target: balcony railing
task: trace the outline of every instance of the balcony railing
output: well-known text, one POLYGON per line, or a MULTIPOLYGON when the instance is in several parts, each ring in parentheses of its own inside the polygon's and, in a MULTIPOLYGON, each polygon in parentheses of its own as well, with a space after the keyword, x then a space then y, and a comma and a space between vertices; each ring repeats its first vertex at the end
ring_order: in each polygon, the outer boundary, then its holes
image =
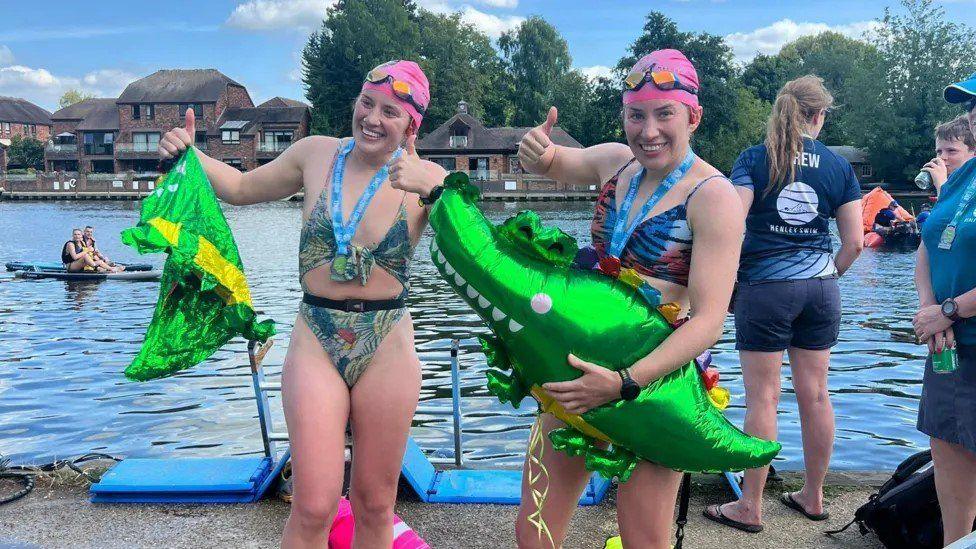
POLYGON ((265 142, 263 141, 258 143, 258 152, 281 152, 288 148, 292 143, 290 142, 265 142))
POLYGON ((136 152, 143 153, 150 152, 155 153, 158 149, 158 143, 125 143, 121 142, 115 144, 115 150, 118 152, 136 152))
POLYGON ((52 153, 73 154, 77 153, 78 148, 78 144, 56 144, 50 143, 46 145, 45 150, 52 153))
POLYGON ((496 170, 470 170, 461 172, 468 175, 470 179, 475 180, 494 180, 499 179, 501 174, 496 170))
POLYGON ((102 155, 106 155, 110 156, 114 154, 114 148, 112 144, 98 145, 89 144, 85 144, 84 149, 84 154, 89 156, 102 155))

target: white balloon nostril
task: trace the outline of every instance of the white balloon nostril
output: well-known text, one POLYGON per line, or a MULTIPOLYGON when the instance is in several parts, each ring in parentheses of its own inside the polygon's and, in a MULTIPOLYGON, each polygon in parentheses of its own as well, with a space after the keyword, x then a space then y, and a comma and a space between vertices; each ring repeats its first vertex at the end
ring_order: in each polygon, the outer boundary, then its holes
POLYGON ((537 293, 530 299, 530 304, 533 311, 539 314, 547 314, 552 308, 553 303, 550 296, 544 293, 537 293))

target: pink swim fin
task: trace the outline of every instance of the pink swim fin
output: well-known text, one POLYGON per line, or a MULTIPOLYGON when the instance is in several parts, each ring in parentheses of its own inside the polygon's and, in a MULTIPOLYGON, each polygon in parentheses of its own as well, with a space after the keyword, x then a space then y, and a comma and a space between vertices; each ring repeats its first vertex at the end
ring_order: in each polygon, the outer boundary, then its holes
MULTIPOLYGON (((340 498, 337 513, 332 525, 328 539, 329 549, 350 549, 352 545, 353 535, 355 523, 350 502, 345 498, 340 498)), ((392 549, 430 549, 428 544, 402 520, 394 514, 393 527, 393 542, 392 549)))

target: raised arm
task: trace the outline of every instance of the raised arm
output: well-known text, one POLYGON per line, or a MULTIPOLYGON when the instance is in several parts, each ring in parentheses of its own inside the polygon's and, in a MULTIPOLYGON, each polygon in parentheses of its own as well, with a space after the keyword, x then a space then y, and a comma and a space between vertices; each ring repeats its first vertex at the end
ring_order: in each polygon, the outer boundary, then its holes
POLYGON ((551 142, 551 132, 557 121, 558 113, 556 107, 551 107, 545 122, 527 132, 520 142, 518 156, 523 167, 531 173, 551 178, 564 183, 580 185, 587 184, 602 183, 632 157, 629 147, 620 143, 605 143, 582 149, 557 145, 551 142))
MULTIPOLYGON (((314 140, 333 139, 324 137, 307 137, 293 144, 273 161, 252 171, 244 173, 197 150, 197 155, 218 197, 229 204, 244 205, 270 201, 285 198, 299 192, 303 186, 303 176, 304 162, 310 155, 314 140)), ((193 146, 195 131, 195 119, 192 108, 186 111, 186 124, 184 128, 175 128, 164 135, 159 144, 159 151, 161 158, 165 159, 178 157, 189 147, 193 146)))

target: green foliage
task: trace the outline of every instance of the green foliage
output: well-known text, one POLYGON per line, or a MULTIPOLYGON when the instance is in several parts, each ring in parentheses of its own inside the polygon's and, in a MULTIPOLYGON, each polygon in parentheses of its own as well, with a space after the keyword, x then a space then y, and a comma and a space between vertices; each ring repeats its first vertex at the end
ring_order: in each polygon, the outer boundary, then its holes
POLYGON ((17 135, 11 139, 11 143, 7 151, 8 157, 8 164, 16 164, 26 168, 42 169, 44 158, 44 146, 42 142, 36 139, 17 135))
POLYGON ((866 145, 874 169, 885 179, 900 182, 909 180, 933 154, 933 130, 936 125, 959 114, 960 109, 945 102, 942 97, 942 90, 946 84, 963 79, 976 69, 972 52, 976 50, 976 36, 971 28, 949 21, 943 9, 929 0, 903 0, 904 13, 896 14, 887 9, 874 42, 878 52, 877 58, 854 73, 850 83, 851 110, 855 112, 850 129, 858 142, 866 145))
POLYGON ((65 91, 59 100, 59 108, 64 108, 88 99, 94 98, 94 95, 86 92, 82 92, 76 89, 72 88, 65 91))
POLYGON ((546 114, 554 99, 553 95, 557 84, 570 68, 572 62, 566 42, 553 26, 538 16, 533 16, 526 20, 517 28, 502 35, 498 42, 500 48, 503 53, 509 73, 514 84, 512 93, 513 115, 512 123, 516 126, 535 126, 545 120, 546 114))

